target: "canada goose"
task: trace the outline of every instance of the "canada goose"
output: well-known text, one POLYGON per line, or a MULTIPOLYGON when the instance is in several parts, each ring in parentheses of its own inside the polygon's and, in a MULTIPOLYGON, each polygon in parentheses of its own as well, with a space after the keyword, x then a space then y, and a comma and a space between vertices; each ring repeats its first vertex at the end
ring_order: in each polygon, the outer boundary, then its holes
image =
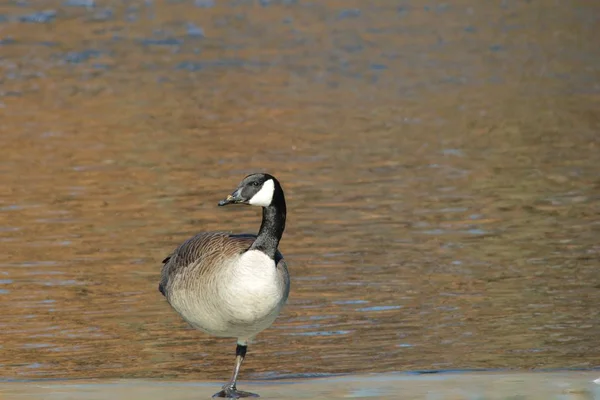
POLYGON ((260 397, 255 394, 236 390, 236 382, 240 368, 246 354, 248 343, 259 333, 272 324, 287 300, 290 288, 290 281, 286 263, 278 250, 278 245, 284 231, 286 218, 286 205, 283 191, 277 179, 269 174, 256 173, 245 177, 231 195, 217 205, 243 204, 263 207, 262 221, 258 235, 247 234, 235 235, 223 232, 207 232, 198 234, 183 243, 163 261, 159 290, 176 312, 193 327, 215 336, 237 338, 236 358, 232 377, 214 397, 238 398, 243 397, 260 397))

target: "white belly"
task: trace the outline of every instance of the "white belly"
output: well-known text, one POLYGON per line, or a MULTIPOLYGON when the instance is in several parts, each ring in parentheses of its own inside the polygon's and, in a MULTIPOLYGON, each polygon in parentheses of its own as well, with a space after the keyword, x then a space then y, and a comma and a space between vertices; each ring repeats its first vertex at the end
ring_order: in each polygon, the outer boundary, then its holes
POLYGON ((234 337, 249 340, 272 324, 283 306, 286 289, 273 260, 260 251, 253 250, 244 253, 236 260, 212 274, 208 272, 194 282, 175 282, 175 289, 169 299, 172 306, 191 326, 216 336, 234 337))

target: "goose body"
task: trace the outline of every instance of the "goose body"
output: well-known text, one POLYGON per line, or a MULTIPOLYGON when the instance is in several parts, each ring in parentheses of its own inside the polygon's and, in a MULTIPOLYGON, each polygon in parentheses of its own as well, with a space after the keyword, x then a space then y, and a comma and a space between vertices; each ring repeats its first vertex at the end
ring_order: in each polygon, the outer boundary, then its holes
POLYGON ((259 397, 251 393, 238 391, 236 387, 237 377, 249 343, 257 334, 272 325, 287 300, 290 289, 290 280, 287 266, 278 248, 285 227, 286 213, 286 203, 281 185, 271 174, 253 174, 244 178, 233 193, 218 205, 241 204, 263 207, 262 221, 258 235, 246 234, 236 235, 224 232, 210 232, 200 233, 182 243, 163 262, 159 290, 178 314, 193 327, 213 336, 237 338, 236 361, 232 377, 214 397, 238 398, 243 397, 259 397))
POLYGON ((287 299, 289 292, 289 275, 285 261, 278 250, 274 260, 259 250, 248 250, 256 239, 256 235, 234 235, 223 232, 210 232, 199 234, 189 239, 176 249, 173 254, 166 259, 163 268, 160 289, 170 304, 191 326, 214 336, 237 338, 241 341, 247 342, 273 323, 287 299))

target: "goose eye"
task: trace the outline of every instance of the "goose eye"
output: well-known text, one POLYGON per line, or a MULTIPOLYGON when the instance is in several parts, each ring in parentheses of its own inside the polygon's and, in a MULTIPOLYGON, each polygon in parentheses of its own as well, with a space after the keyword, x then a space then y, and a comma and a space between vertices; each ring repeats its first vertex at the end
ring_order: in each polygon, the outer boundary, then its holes
POLYGON ((251 183, 253 187, 254 186, 259 186, 259 182, 255 181, 251 183))

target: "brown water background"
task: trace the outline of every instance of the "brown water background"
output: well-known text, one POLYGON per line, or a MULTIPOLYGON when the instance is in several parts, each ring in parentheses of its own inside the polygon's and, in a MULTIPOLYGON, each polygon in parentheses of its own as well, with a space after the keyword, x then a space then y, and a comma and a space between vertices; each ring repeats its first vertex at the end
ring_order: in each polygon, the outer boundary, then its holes
POLYGON ((186 326, 156 290, 162 260, 181 241, 201 230, 257 231, 261 212, 247 207, 220 209, 215 205, 247 172, 270 171, 283 182, 290 216, 281 247, 293 275, 290 301, 280 318, 251 345, 242 379, 430 369, 499 368, 599 368, 600 364, 600 3, 591 1, 303 1, 184 0, 156 1, 0 1, 0 310, 0 378, 171 377, 200 380, 227 378, 233 363, 234 340, 211 338, 186 326))

